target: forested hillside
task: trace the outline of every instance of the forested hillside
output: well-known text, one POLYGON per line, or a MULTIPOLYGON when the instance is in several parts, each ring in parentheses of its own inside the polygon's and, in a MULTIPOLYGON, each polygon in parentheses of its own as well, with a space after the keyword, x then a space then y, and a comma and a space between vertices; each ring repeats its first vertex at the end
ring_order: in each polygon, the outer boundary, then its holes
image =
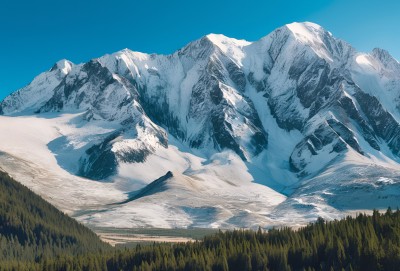
POLYGON ((4 172, 0 172, 0 270, 17 263, 22 267, 22 262, 45 262, 49 259, 54 259, 61 255, 66 256, 74 256, 89 252, 95 252, 110 249, 110 246, 100 241, 96 234, 66 215, 61 212, 34 193, 27 188, 17 182, 4 172))
POLYGON ((354 218, 348 217, 342 220, 327 222, 321 219, 312 224, 298 230, 287 228, 264 231, 241 230, 222 232, 192 243, 139 245, 132 249, 113 249, 101 242, 94 233, 65 215, 23 186, 13 180, 6 173, 0 173, 0 270, 165 270, 236 270, 240 271, 251 270, 364 270, 399 270, 400 262, 400 211, 388 209, 384 214, 375 211, 371 217, 361 214, 354 218))

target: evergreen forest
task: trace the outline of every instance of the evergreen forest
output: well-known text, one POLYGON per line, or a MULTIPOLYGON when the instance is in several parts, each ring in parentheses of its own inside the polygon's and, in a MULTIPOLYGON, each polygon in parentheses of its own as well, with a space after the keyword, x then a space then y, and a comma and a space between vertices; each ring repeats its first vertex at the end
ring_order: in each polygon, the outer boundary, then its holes
POLYGON ((139 244, 132 248, 114 248, 102 242, 93 232, 58 210, 25 187, 15 181, 5 173, 0 173, 0 270, 104 270, 208 270, 212 271, 235 270, 241 271, 250 270, 276 270, 280 271, 291 270, 360 270, 364 271, 387 270, 400 270, 400 211, 388 209, 384 214, 374 210, 372 215, 359 214, 355 217, 347 217, 341 220, 325 221, 321 218, 315 222, 297 230, 289 228, 273 229, 266 231, 241 230, 221 231, 194 242, 171 244, 163 243, 139 244))

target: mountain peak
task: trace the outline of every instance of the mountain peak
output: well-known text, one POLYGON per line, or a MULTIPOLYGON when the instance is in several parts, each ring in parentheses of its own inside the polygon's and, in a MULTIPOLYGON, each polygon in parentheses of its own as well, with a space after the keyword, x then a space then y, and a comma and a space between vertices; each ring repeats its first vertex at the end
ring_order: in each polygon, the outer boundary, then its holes
POLYGON ((53 66, 50 71, 60 70, 63 74, 67 74, 71 71, 72 67, 74 64, 70 61, 66 59, 62 59, 58 61, 53 65, 53 66))
POLYGON ((205 36, 208 40, 209 40, 214 44, 223 49, 230 46, 243 47, 251 44, 252 43, 242 39, 240 40, 233 38, 231 38, 221 34, 217 34, 211 33, 205 36))
POLYGON ((295 22, 287 24, 286 23, 286 27, 304 27, 310 29, 320 30, 324 30, 323 27, 313 22, 310 22, 307 21, 303 22, 295 22))
POLYGON ((204 38, 208 40, 215 47, 216 47, 226 55, 229 55, 235 62, 241 66, 242 58, 243 60, 244 56, 243 48, 251 44, 252 43, 242 39, 240 40, 234 38, 230 38, 225 36, 221 34, 214 34, 213 33, 206 35, 204 38))
POLYGON ((373 57, 377 59, 386 66, 388 66, 400 68, 400 64, 396 59, 392 57, 388 51, 380 48, 374 48, 372 52, 373 57))
POLYGON ((322 40, 325 35, 332 36, 330 32, 325 31, 320 25, 313 23, 309 22, 297 23, 299 22, 295 22, 290 24, 285 25, 293 34, 297 40, 299 40, 305 43, 308 43, 319 44, 323 43, 323 40, 322 40))
POLYGON ((313 50, 318 57, 322 58, 331 63, 337 62, 338 63, 342 63, 342 61, 346 61, 347 59, 354 51, 353 47, 347 43, 341 40, 336 38, 328 31, 319 25, 311 22, 303 22, 301 23, 296 22, 289 24, 285 25, 283 28, 287 29, 296 42, 305 45, 313 50))

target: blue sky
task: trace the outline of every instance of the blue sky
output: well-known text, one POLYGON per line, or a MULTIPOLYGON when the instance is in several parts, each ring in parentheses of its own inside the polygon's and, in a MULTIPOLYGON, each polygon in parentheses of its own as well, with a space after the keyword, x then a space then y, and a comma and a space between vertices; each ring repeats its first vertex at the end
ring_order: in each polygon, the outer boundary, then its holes
POLYGON ((125 48, 150 53, 172 53, 189 42, 209 33, 221 33, 227 36, 249 40, 256 40, 266 35, 277 27, 296 21, 310 21, 320 24, 336 36, 345 40, 361 51, 369 51, 376 47, 387 49, 395 58, 400 59, 400 1, 390 0, 335 0, 305 0, 301 1, 265 0, 229 1, 207 0, 198 1, 164 0, 115 0, 111 1, 99 0, 79 0, 58 1, 38 0, 34 1, 0 0, 0 99, 13 91, 26 85, 39 73, 48 69, 59 59, 65 58, 77 63, 125 48))

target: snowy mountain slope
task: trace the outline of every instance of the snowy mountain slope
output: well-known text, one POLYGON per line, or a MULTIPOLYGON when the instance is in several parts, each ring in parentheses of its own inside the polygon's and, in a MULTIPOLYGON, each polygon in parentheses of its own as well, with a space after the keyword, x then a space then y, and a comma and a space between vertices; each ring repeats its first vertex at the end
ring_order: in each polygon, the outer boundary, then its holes
POLYGON ((12 117, 13 118, 0 116, 0 139, 1 143, 0 162, 0 168, 5 171, 10 173, 13 177, 56 206, 69 214, 88 207, 88 206, 101 205, 115 202, 125 196, 123 192, 113 188, 115 185, 108 183, 98 183, 72 175, 68 172, 60 167, 55 156, 47 146, 47 143, 60 136, 57 126, 68 120, 71 116, 63 116, 59 118, 54 118, 54 115, 48 115, 47 118, 38 118, 34 116, 12 117))
POLYGON ((247 181, 250 177, 240 172, 246 169, 237 156, 229 152, 215 157, 213 163, 205 167, 182 174, 177 172, 169 172, 132 195, 130 199, 114 206, 101 213, 87 213, 77 218, 90 224, 113 226, 146 227, 144 226, 163 227, 217 227, 228 228, 241 226, 246 227, 252 227, 256 225, 267 226, 277 223, 264 216, 278 204, 287 198, 265 186, 247 181), (239 180, 233 176, 244 177, 239 180), (231 174, 225 168, 230 168, 231 174), (132 218, 127 221, 127 217, 132 218), (237 168, 232 169, 233 165, 237 168))
POLYGON ((24 112, 30 109, 27 113, 32 113, 32 111, 37 110, 40 105, 47 101, 52 94, 54 90, 71 70, 74 64, 67 60, 60 60, 47 72, 45 72, 36 77, 29 85, 13 93, 1 102, 0 113, 6 115, 24 112))
MULTIPOLYGON (((249 42, 211 33, 170 55, 143 54, 127 49, 77 65, 65 60, 59 62, 49 71, 40 75, 28 86, 10 95, 0 103, 0 127, 5 127, 15 119, 22 123, 32 119, 23 141, 36 141, 34 125, 43 125, 53 136, 46 136, 36 145, 47 150, 46 158, 57 162, 51 166, 77 180, 78 176, 100 181, 125 195, 115 201, 123 204, 98 206, 86 211, 82 208, 75 215, 88 223, 124 225, 123 216, 136 217, 126 224, 137 226, 220 226, 229 227, 255 224, 274 225, 287 221, 288 213, 304 222, 319 215, 336 218, 347 209, 392 206, 397 208, 398 174, 400 157, 400 64, 383 49, 375 49, 369 54, 359 52, 314 23, 294 23, 279 28, 258 41, 249 42), (162 182, 154 181, 171 171, 173 175, 162 182), (355 191, 355 198, 343 196, 347 191, 355 191), (379 187, 376 180, 392 180, 379 187), (372 197, 374 201, 363 204, 363 199, 372 197), (374 189, 381 191, 373 198, 374 189), (141 197, 128 198, 139 193, 141 197)), ((28 148, 14 149, 13 132, 6 128, 0 150, 19 158, 25 158, 24 152, 33 152, 28 148)), ((28 155, 31 163, 37 157, 28 155)))
POLYGON ((268 216, 271 220, 278 221, 284 225, 291 225, 302 226, 310 221, 314 221, 319 217, 323 217, 327 219, 340 219, 344 214, 375 209, 385 209, 389 206, 397 206, 400 199, 400 184, 398 164, 384 163, 374 158, 375 163, 359 154, 354 153, 350 156, 342 157, 327 167, 322 174, 318 174, 314 177, 303 181, 295 186, 287 189, 292 191, 290 197, 274 208, 274 209, 268 216))
POLYGON ((286 197, 265 186, 252 182, 252 176, 247 172, 245 163, 233 152, 218 153, 208 161, 171 145, 168 149, 161 147, 143 163, 133 169, 130 164, 122 165, 121 173, 111 182, 97 182, 72 175, 59 165, 61 160, 70 161, 73 155, 66 152, 63 157, 56 157, 45 143, 59 138, 60 133, 68 134, 79 131, 81 138, 88 136, 89 132, 101 132, 101 127, 84 127, 76 130, 70 123, 78 116, 74 114, 59 115, 46 113, 39 118, 35 116, 13 117, 0 117, 0 130, 9 132, 0 134, 0 147, 4 152, 0 154, 1 168, 6 171, 59 208, 67 212, 81 221, 98 226, 137 227, 148 226, 167 227, 212 226, 237 227, 246 223, 251 224, 269 225, 273 223, 263 215, 286 198, 286 197), (157 185, 147 194, 132 202, 129 195, 133 195, 151 185, 153 178, 168 168, 173 170, 173 178, 167 181, 164 189, 162 185, 157 185), (137 181, 127 177, 134 176, 137 181), (244 204, 249 205, 243 210, 244 204))

